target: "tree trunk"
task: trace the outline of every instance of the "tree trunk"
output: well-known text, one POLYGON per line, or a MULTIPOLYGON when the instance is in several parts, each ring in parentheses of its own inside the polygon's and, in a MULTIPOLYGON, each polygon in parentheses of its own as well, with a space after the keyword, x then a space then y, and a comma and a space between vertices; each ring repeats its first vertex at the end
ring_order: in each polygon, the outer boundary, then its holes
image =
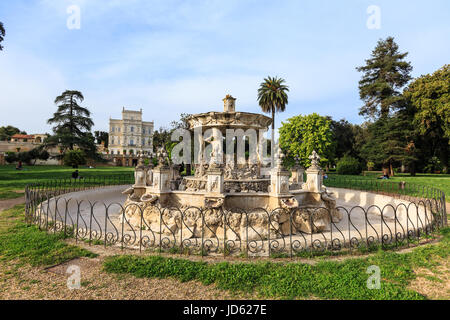
POLYGON ((448 140, 442 140, 440 148, 439 147, 440 153, 440 161, 442 166, 442 170, 441 173, 448 173, 448 155, 449 151, 448 140))
MULTIPOLYGON (((71 96, 70 103, 70 132, 73 137, 73 135, 73 104, 73 96, 71 96)), ((74 146, 72 142, 70 144, 70 150, 73 150, 74 148, 74 146)))
POLYGON ((272 109, 272 125, 271 142, 271 166, 274 167, 275 165, 274 161, 275 153, 274 139, 275 121, 275 111, 273 107, 272 109))
POLYGON ((412 161, 409 166, 410 171, 410 175, 413 176, 417 175, 416 174, 415 162, 413 161, 412 161))
POLYGON ((392 162, 389 162, 389 168, 390 174, 388 175, 393 176, 394 176, 394 172, 392 164, 392 162))

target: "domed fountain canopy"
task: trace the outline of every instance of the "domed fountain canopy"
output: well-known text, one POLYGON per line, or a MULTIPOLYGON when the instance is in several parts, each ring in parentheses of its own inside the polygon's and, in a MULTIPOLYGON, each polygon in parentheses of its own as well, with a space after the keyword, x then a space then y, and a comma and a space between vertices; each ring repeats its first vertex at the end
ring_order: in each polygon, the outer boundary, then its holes
POLYGON ((223 100, 224 102, 224 112, 218 112, 214 111, 192 115, 187 119, 190 130, 200 127, 204 128, 241 129, 245 130, 250 129, 260 130, 261 129, 265 130, 273 123, 271 118, 261 114, 246 112, 235 112, 235 98, 228 94, 223 100))

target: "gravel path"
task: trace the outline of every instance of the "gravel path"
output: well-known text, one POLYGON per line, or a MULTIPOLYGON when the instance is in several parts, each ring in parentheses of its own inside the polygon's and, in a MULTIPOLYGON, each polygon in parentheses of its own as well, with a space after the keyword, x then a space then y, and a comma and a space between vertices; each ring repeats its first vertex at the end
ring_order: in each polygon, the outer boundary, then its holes
POLYGON ((27 266, 18 267, 17 263, 12 262, 0 264, 0 299, 45 299, 84 300, 98 299, 141 300, 166 300, 170 299, 183 300, 194 299, 203 300, 226 299, 238 299, 242 297, 232 295, 228 292, 219 290, 213 286, 205 286, 196 282, 190 282, 182 283, 173 279, 157 279, 137 278, 127 275, 108 274, 102 271, 103 257, 90 259, 86 258, 74 259, 63 264, 49 269, 35 268, 27 266), (68 289, 67 280, 70 274, 66 273, 67 268, 72 265, 80 266, 81 275, 81 289, 68 289))

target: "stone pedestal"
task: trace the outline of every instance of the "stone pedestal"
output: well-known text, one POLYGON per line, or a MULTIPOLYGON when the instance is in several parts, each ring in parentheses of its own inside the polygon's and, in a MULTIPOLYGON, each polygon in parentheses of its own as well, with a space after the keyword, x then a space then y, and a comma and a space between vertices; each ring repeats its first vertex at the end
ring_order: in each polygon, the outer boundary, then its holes
POLYGON ((320 158, 314 150, 312 154, 309 158, 311 159, 311 165, 306 171, 307 179, 305 184, 303 184, 303 189, 305 189, 312 192, 320 192, 322 191, 323 179, 323 171, 319 165, 319 162, 320 158))
POLYGON ((162 193, 169 192, 170 190, 170 168, 166 167, 156 167, 153 171, 153 181, 152 186, 148 187, 149 191, 153 193, 162 193))
POLYGON ((288 195, 289 193, 289 180, 290 172, 282 168, 273 168, 270 175, 271 177, 271 181, 270 194, 271 196, 288 195))
POLYGON ((143 163, 143 159, 139 157, 139 161, 138 164, 135 169, 135 182, 133 186, 134 192, 137 196, 140 196, 144 194, 146 190, 147 178, 146 179, 147 174, 146 169, 143 163))
POLYGON ((210 166, 207 171, 207 179, 205 201, 205 206, 211 208, 217 208, 221 207, 224 203, 225 196, 224 193, 224 178, 223 169, 218 166, 210 166))
POLYGON ((322 183, 323 185, 322 179, 323 171, 320 169, 308 169, 307 171, 306 169, 307 178, 306 185, 306 189, 309 191, 316 192, 320 192, 322 189, 322 183))
POLYGON ((291 172, 291 176, 290 180, 291 184, 301 187, 304 181, 303 176, 303 175, 305 171, 303 167, 297 165, 293 167, 291 172))
POLYGON ((208 195, 216 195, 220 194, 223 195, 224 191, 224 179, 223 170, 221 167, 217 167, 211 166, 207 171, 207 181, 206 190, 208 195))

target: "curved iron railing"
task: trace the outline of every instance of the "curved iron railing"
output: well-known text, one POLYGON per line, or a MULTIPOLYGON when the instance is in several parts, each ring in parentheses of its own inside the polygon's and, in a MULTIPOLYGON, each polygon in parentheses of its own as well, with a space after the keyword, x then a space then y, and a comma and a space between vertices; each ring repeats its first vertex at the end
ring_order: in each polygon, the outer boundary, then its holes
POLYGON ((331 254, 344 250, 354 251, 359 250, 366 251, 378 246, 385 248, 415 245, 426 241, 432 232, 447 225, 444 193, 436 188, 409 186, 396 187, 394 182, 367 182, 332 178, 325 181, 326 186, 363 190, 393 196, 400 199, 396 204, 361 206, 336 206, 337 211, 322 207, 303 206, 291 209, 280 208, 270 211, 263 208, 244 210, 239 208, 215 210, 195 207, 173 208, 150 207, 133 202, 124 207, 121 203, 106 203, 74 198, 74 192, 110 186, 125 186, 133 183, 133 177, 128 175, 87 179, 82 181, 64 180, 33 184, 26 187, 26 221, 44 230, 55 233, 61 232, 68 237, 74 237, 76 241, 84 241, 90 244, 118 245, 122 248, 135 248, 140 250, 167 251, 172 253, 217 254, 226 256, 233 254, 249 256, 284 256, 289 257, 316 254, 331 254), (336 214, 341 216, 339 223, 336 214))

